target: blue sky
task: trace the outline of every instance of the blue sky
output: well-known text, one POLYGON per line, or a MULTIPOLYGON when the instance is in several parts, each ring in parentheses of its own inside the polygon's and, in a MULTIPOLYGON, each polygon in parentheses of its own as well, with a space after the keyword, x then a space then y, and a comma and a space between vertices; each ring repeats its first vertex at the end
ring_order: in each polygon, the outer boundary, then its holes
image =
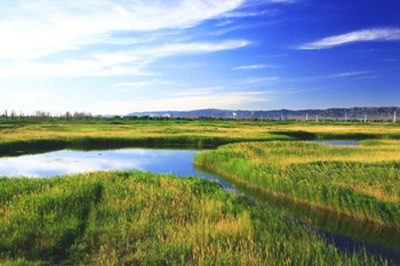
POLYGON ((55 112, 82 111, 98 114, 125 114, 136 111, 189 110, 207 108, 261 110, 321 108, 363 106, 400 106, 400 2, 393 0, 354 0, 350 1, 292 0, 71 0, 15 0, 0 2, 0 110, 8 109, 28 113, 38 110, 55 112))

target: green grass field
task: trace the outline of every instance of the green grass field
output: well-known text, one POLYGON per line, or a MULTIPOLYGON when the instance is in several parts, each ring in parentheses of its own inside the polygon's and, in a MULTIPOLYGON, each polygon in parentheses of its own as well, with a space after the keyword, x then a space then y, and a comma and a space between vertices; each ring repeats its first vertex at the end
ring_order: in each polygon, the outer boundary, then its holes
MULTIPOLYGON (((344 253, 326 242, 307 226, 301 226, 281 213, 254 205, 248 200, 223 190, 217 183, 193 178, 177 178, 171 175, 159 175, 132 171, 128 172, 97 172, 61 178, 57 177, 45 179, 0 178, 0 265, 267 265, 385 265, 363 252, 344 253)), ((395 230, 400 230, 400 140, 400 126, 391 124, 313 123, 242 121, 181 121, 52 121, 48 122, 0 121, 0 155, 7 156, 69 148, 76 149, 98 149, 134 146, 151 147, 189 146, 199 148, 212 147, 217 149, 201 153, 195 159, 195 163, 258 193, 284 200, 294 206, 305 207, 351 217, 360 221, 367 221, 395 230), (363 140, 360 147, 333 147, 304 142, 319 139, 352 139, 363 140)))
POLYGON ((360 147, 335 147, 303 142, 278 142, 269 142, 241 143, 222 146, 216 150, 202 153, 195 158, 195 163, 212 171, 265 193, 271 194, 277 197, 285 197, 300 205, 304 204, 351 216, 361 220, 369 220, 388 227, 400 228, 400 141, 362 142, 360 147))
POLYGON ((131 171, 122 172, 97 172, 69 177, 44 179, 4 178, 0 179, 0 265, 195 265, 378 265, 378 261, 374 261, 363 254, 348 255, 338 251, 333 245, 328 245, 312 231, 277 213, 251 204, 248 200, 222 190, 218 183, 194 178, 177 178, 171 175, 160 175, 131 171))

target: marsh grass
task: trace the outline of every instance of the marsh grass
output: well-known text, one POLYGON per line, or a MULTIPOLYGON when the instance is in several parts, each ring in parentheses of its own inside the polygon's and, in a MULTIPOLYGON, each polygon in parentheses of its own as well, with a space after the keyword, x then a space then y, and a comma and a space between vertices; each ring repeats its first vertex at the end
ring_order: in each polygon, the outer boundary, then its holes
POLYGON ((296 123, 292 122, 230 121, 205 120, 195 121, 109 121, 105 120, 81 121, 49 121, 45 122, 31 121, 17 121, 7 120, 0 122, 0 155, 15 155, 37 151, 49 151, 66 148, 77 149, 110 148, 128 147, 132 146, 141 147, 157 147, 176 146, 200 148, 211 148, 230 143, 256 141, 287 140, 338 139, 351 139, 355 140, 374 139, 400 139, 400 127, 389 124, 361 124, 347 123, 328 124, 296 123))
POLYGON ((281 139, 286 135, 286 139, 335 138, 354 139, 377 138, 385 138, 389 139, 400 135, 400 127, 392 124, 351 124, 336 123, 326 124, 283 122, 239 121, 219 121, 215 120, 209 121, 109 121, 52 121, 46 122, 24 121, 0 121, 0 142, 30 139, 61 139, 85 137, 92 137, 96 138, 101 137, 111 138, 122 137, 161 137, 181 135, 202 137, 243 138, 256 139, 267 138, 271 139, 276 138, 281 139), (292 134, 292 138, 287 136, 292 134))
POLYGON ((224 191, 218 183, 194 178, 177 178, 172 175, 161 175, 132 171, 121 171, 117 172, 97 172, 60 178, 37 179, 17 178, 0 178, 0 264, 5 265, 219 265, 376 265, 379 262, 362 254, 346 254, 329 245, 312 231, 277 213, 254 205, 244 198, 224 191))
POLYGON ((380 142, 367 142, 359 147, 337 147, 301 142, 267 142, 230 144, 213 151, 204 152, 196 156, 195 163, 200 166, 210 169, 222 175, 264 192, 291 199, 295 202, 325 209, 336 213, 348 215, 363 220, 369 220, 385 226, 400 228, 400 143, 396 141, 382 141, 380 142))
POLYGON ((162 136, 154 137, 148 136, 116 137, 84 137, 46 138, 15 140, 0 142, 0 155, 12 156, 33 153, 38 153, 63 149, 89 150, 98 149, 111 149, 131 147, 171 148, 191 148, 196 149, 211 148, 215 148, 221 145, 232 143, 252 141, 268 141, 272 139, 288 139, 285 137, 277 137, 251 138, 218 137, 208 136, 182 135, 173 135, 171 136, 162 136))
MULTIPOLYGON (((128 171, 118 172, 98 172, 72 176, 43 179, 11 178, 0 178, 0 265, 267 265, 375 265, 380 263, 364 254, 346 254, 327 244, 309 228, 300 225, 273 211, 256 206, 241 197, 223 191, 217 183, 197 179, 128 171)), ((363 141, 359 148, 324 147, 316 144, 296 142, 292 140, 346 136, 353 134, 364 134, 360 138, 386 139, 400 134, 400 127, 382 124, 318 124, 285 122, 187 121, 59 121, 41 122, 7 121, 0 123, 0 155, 8 155, 67 148, 78 149, 114 148, 131 146, 174 147, 188 146, 200 148, 217 146, 232 143, 217 150, 200 154, 196 159, 197 163, 263 191, 291 197, 296 201, 392 226, 398 227, 399 219, 398 161, 400 157, 397 141, 375 140, 363 141), (293 143, 270 142, 275 140, 291 140, 293 143)))

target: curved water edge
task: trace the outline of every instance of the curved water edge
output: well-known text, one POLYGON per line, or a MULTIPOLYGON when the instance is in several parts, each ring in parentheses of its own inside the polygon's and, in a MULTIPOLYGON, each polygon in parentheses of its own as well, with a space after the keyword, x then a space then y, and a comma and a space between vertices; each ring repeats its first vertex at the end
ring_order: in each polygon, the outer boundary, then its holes
MULTIPOLYGON (((218 181, 217 177, 199 172, 193 166, 193 157, 199 150, 185 149, 131 148, 126 149, 94 150, 70 150, 68 149, 42 153, 34 154, 27 154, 20 156, 0 157, 0 176, 9 176, 17 177, 21 176, 28 177, 45 177, 69 175, 95 171, 122 170, 127 170, 136 169, 142 171, 148 171, 158 173, 174 174, 178 176, 195 176, 218 181)), ((234 189, 222 181, 220 181, 224 188, 234 189)))
POLYGON ((333 244, 338 248, 347 252, 366 251, 371 256, 382 257, 396 264, 400 264, 400 231, 384 227, 368 222, 362 222, 347 216, 343 216, 297 204, 287 200, 281 199, 261 193, 256 190, 216 175, 193 165, 193 158, 198 150, 186 150, 129 148, 131 149, 79 151, 75 150, 62 150, 32 155, 27 155, 15 157, 0 157, 0 175, 13 176, 47 177, 58 175, 67 175, 98 170, 126 170, 134 168, 143 171, 149 171, 157 173, 170 173, 180 176, 194 176, 219 181, 225 189, 240 194, 265 207, 287 215, 289 219, 294 219, 299 225, 309 227, 326 239, 327 243, 333 244))
POLYGON ((318 141, 309 141, 307 142, 313 143, 325 145, 332 146, 358 146, 360 145, 360 141, 356 141, 338 140, 320 140, 318 141))
MULTIPOLYGON (((349 216, 337 214, 326 210, 314 208, 304 204, 298 204, 287 198, 273 196, 263 193, 258 190, 234 181, 230 179, 219 176, 220 180, 231 185, 244 196, 249 198, 256 203, 285 215, 290 219, 294 219, 299 225, 305 226, 310 228, 325 239, 328 244, 332 244, 341 250, 350 253, 357 251, 366 252, 371 256, 375 256, 377 258, 382 257, 396 265, 400 265, 400 231, 392 228, 381 226, 369 221, 361 221, 349 216)), ((206 169, 200 168, 196 168, 200 171, 212 175, 213 173, 206 169)))

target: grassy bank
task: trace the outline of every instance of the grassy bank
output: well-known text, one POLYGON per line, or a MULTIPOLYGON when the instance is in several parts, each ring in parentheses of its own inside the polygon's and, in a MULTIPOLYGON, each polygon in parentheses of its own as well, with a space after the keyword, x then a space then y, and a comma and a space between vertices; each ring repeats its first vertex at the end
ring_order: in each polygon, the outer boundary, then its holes
POLYGON ((54 121, 48 122, 0 121, 0 155, 16 155, 24 153, 48 151, 67 148, 74 149, 104 149, 134 146, 139 147, 179 147, 202 148, 214 148, 224 144, 250 141, 289 140, 294 138, 283 135, 277 135, 266 132, 260 132, 246 126, 236 126, 234 122, 204 121, 138 121, 128 122, 88 121, 54 121))
POLYGON ((7 141, 30 139, 50 138, 61 139, 85 137, 106 137, 110 138, 117 137, 146 137, 177 136, 181 135, 190 136, 244 138, 259 139, 290 135, 294 138, 299 139, 331 138, 358 139, 384 138, 388 139, 400 136, 400 127, 396 124, 353 124, 333 123, 327 124, 282 122, 242 121, 164 121, 63 121, 35 122, 0 120, 0 142, 7 141))
POLYGON ((164 148, 191 148, 195 149, 208 148, 215 148, 221 145, 232 143, 254 141, 266 141, 278 139, 291 139, 284 136, 258 138, 245 138, 223 137, 184 135, 177 135, 175 136, 164 136, 150 137, 146 136, 118 137, 81 137, 51 138, 23 139, 0 142, 0 155, 18 155, 26 153, 36 153, 56 150, 69 148, 70 149, 88 150, 99 149, 111 149, 127 147, 141 147, 164 148))
POLYGON ((354 217, 361 220, 369 220, 390 227, 400 228, 400 141, 364 141, 360 147, 335 147, 303 142, 268 142, 232 144, 220 147, 216 150, 199 154, 195 159, 195 163, 242 184, 252 187, 261 192, 288 199, 295 203, 307 205, 354 217))
POLYGON ((354 139, 358 140, 371 139, 400 139, 400 127, 392 124, 376 124, 332 123, 326 124, 259 121, 185 121, 71 121, 51 121, 45 122, 0 120, 0 155, 7 155, 54 150, 65 148, 78 149, 92 149, 97 148, 102 149, 132 146, 161 147, 176 147, 211 148, 230 143, 256 141, 287 140, 341 139, 354 139))
POLYGON ((52 265, 56 264, 71 265, 377 265, 377 262, 362 256, 344 254, 331 245, 328 245, 312 231, 272 211, 253 205, 248 201, 238 196, 222 190, 220 184, 200 179, 177 178, 171 175, 157 175, 149 173, 121 171, 122 172, 97 172, 68 177, 43 179, 0 178, 0 265, 52 265))

